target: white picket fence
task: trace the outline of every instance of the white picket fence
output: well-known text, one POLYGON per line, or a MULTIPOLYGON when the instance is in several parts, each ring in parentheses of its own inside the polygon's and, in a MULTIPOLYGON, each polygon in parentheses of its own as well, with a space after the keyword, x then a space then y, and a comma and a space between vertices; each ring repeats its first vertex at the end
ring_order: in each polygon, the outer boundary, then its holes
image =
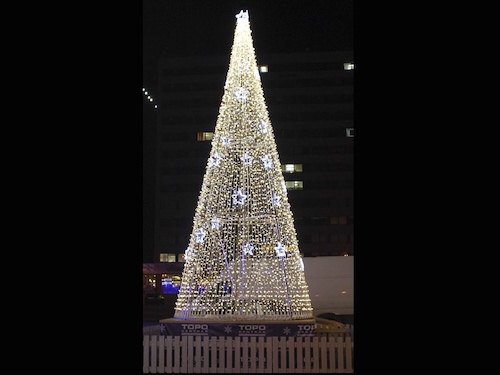
POLYGON ((308 337, 251 337, 175 336, 149 335, 144 335, 143 373, 299 373, 354 373, 353 366, 353 343, 351 335, 343 334, 330 334, 308 337))

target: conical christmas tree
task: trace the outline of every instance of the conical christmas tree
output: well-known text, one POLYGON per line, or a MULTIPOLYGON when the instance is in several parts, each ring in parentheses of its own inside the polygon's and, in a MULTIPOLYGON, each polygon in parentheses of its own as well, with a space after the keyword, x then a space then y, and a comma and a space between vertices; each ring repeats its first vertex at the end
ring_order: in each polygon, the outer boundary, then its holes
POLYGON ((313 317, 313 311, 305 278, 292 214, 272 128, 264 98, 251 35, 248 13, 242 11, 238 14, 225 86, 210 152, 193 222, 193 229, 185 255, 185 262, 181 285, 175 308, 174 318, 188 319, 203 318, 246 320, 275 320, 308 319, 313 317))

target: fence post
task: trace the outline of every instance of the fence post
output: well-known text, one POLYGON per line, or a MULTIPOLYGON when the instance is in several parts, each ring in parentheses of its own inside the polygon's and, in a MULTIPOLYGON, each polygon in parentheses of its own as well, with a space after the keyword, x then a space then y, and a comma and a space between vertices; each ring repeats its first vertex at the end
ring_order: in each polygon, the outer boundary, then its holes
POLYGON ((148 335, 143 335, 143 373, 149 373, 149 358, 150 346, 149 342, 150 340, 150 336, 148 335))
POLYGON ((352 372, 354 371, 353 366, 353 357, 352 359, 353 349, 352 338, 349 334, 349 336, 345 336, 345 340, 346 360, 346 365, 345 367, 348 372, 352 372))
POLYGON ((165 373, 171 373, 173 368, 173 337, 171 336, 165 336, 165 343, 166 341, 165 350, 165 359, 166 365, 165 370, 164 368, 165 373))
POLYGON ((155 336, 157 340, 158 356, 158 363, 157 372, 162 373, 166 372, 165 371, 164 365, 165 361, 165 337, 163 336, 157 336, 159 335, 155 336))
POLYGON ((173 363, 172 370, 173 373, 179 373, 180 367, 181 366, 180 361, 181 360, 180 355, 180 337, 178 336, 173 336, 172 343, 172 348, 173 352, 172 363, 173 363))

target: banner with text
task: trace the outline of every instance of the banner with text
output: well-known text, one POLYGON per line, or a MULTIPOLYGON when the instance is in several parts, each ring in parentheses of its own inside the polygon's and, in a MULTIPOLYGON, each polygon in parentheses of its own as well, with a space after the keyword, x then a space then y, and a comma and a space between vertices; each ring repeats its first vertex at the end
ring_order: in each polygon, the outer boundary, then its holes
POLYGON ((283 336, 299 337, 304 336, 314 336, 315 323, 307 324, 292 323, 288 324, 257 324, 209 323, 185 322, 187 323, 160 323, 160 330, 161 334, 167 336, 229 336, 233 337, 250 336, 260 337, 283 336))

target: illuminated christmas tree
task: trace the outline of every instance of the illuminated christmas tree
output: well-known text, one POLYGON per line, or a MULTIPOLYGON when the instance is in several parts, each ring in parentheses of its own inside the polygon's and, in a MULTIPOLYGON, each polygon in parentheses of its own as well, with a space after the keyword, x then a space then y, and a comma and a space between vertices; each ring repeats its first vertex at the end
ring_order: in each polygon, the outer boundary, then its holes
POLYGON ((265 102, 251 34, 248 12, 241 11, 237 16, 236 25, 228 72, 205 173, 193 221, 193 228, 185 255, 185 262, 181 285, 175 308, 174 318, 187 319, 203 318, 245 320, 275 320, 308 319, 313 318, 313 311, 306 282, 293 219, 273 131, 265 102))

